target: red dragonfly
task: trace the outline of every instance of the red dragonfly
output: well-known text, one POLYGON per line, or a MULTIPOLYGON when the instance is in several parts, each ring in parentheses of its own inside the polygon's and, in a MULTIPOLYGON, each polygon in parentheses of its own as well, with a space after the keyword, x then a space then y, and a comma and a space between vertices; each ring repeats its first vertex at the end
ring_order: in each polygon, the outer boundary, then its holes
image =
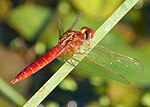
POLYGON ((133 58, 126 56, 120 54, 109 50, 104 48, 105 47, 96 46, 90 53, 86 54, 86 50, 90 44, 91 39, 94 37, 94 32, 91 28, 85 27, 83 27, 79 30, 81 31, 73 30, 73 28, 79 19, 81 15, 81 12, 80 14, 76 19, 74 22, 65 33, 61 34, 62 29, 62 25, 61 24, 58 26, 59 28, 60 35, 62 35, 59 40, 58 45, 57 45, 51 49, 45 54, 34 62, 21 71, 11 82, 13 84, 14 84, 24 79, 38 71, 58 57, 64 59, 64 60, 69 59, 73 65, 72 57, 73 59, 74 54, 80 53, 81 55, 85 55, 85 57, 77 67, 80 67, 81 70, 90 71, 99 75, 122 82, 122 83, 129 84, 129 81, 120 74, 128 73, 141 72, 143 68, 142 64, 137 60, 133 58), (83 47, 87 47, 86 48, 83 54, 81 51, 83 50, 83 47), (83 60, 83 64, 82 62, 83 60))

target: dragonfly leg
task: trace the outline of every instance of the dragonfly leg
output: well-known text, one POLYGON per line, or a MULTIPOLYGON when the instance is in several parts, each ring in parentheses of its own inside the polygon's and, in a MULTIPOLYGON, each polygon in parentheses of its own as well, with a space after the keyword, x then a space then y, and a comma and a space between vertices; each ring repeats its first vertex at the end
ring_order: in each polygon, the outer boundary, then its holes
POLYGON ((75 65, 73 61, 73 57, 70 57, 69 61, 70 59, 70 62, 65 60, 65 62, 67 62, 72 65, 75 66, 75 65))
POLYGON ((86 41, 84 41, 87 46, 90 46, 90 41, 88 40, 86 41))
POLYGON ((72 65, 75 66, 74 62, 73 62, 73 58, 71 57, 69 60, 70 60, 70 62, 67 61, 67 60, 63 60, 65 64, 67 62, 70 63, 72 65), (70 63, 71 62, 71 63, 70 63))
POLYGON ((73 61, 73 54, 70 58, 70 61, 73 66, 75 66, 74 62, 73 61))
POLYGON ((90 41, 86 41, 89 43, 86 45, 90 46, 90 41))
POLYGON ((87 53, 83 52, 82 51, 82 47, 78 47, 77 51, 78 50, 75 54, 81 54, 82 55, 87 53))

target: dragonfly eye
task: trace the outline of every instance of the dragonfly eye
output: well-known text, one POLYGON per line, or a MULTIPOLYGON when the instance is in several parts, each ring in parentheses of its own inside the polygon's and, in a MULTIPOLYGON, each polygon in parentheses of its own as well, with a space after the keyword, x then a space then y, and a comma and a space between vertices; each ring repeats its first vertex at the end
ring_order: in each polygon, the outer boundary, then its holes
POLYGON ((88 28, 87 27, 83 27, 80 29, 81 33, 86 33, 86 32, 88 28))
POLYGON ((80 33, 85 33, 86 37, 86 40, 89 40, 93 38, 94 36, 94 31, 90 28, 86 27, 82 27, 80 31, 82 32, 80 33))
POLYGON ((92 39, 94 36, 94 31, 90 28, 87 29, 87 35, 88 33, 87 38, 88 40, 92 39))

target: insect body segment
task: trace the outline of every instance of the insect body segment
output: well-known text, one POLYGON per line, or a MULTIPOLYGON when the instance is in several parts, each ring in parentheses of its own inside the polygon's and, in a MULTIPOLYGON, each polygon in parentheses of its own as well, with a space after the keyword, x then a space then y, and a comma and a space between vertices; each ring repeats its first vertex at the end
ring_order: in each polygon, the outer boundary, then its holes
POLYGON ((66 32, 60 39, 58 43, 58 45, 57 45, 50 50, 40 58, 38 59, 23 70, 16 76, 17 77, 10 82, 13 84, 14 84, 21 80, 22 80, 33 74, 38 71, 45 66, 51 62, 56 58, 58 57, 64 59, 69 59, 69 58, 71 59, 74 54, 78 51, 81 45, 85 43, 85 41, 89 41, 91 38, 92 36, 93 38, 94 30, 93 32, 90 28, 84 27, 80 29, 82 30, 80 31, 76 31, 74 30, 66 32), (91 31, 93 33, 91 33, 87 31, 91 31), (91 37, 86 37, 89 36, 91 37))
POLYGON ((59 44, 63 45, 65 48, 65 49, 61 55, 58 57, 64 59, 66 58, 67 59, 71 57, 76 53, 78 52, 76 51, 80 51, 80 47, 84 44, 88 42, 92 39, 94 35, 94 31, 90 28, 86 27, 82 27, 80 31, 76 31, 74 30, 70 31, 66 34, 60 39, 59 44))
POLYGON ((56 58, 58 58, 58 57, 64 60, 70 59, 70 60, 73 66, 74 65, 72 59, 73 55, 78 53, 84 56, 86 56, 85 57, 78 66, 79 66, 80 70, 83 71, 81 70, 88 72, 88 71, 92 71, 92 74, 100 75, 111 79, 119 81, 126 84, 130 84, 130 83, 127 79, 122 76, 123 73, 134 73, 143 71, 143 67, 142 63, 137 60, 133 58, 127 57, 129 56, 122 55, 99 46, 97 46, 94 48, 88 53, 85 52, 89 49, 91 48, 87 46, 91 45, 90 44, 91 39, 94 37, 94 32, 91 28, 85 27, 83 27, 79 30, 73 30, 73 28, 76 23, 79 19, 81 15, 81 13, 76 19, 74 22, 65 33, 61 33, 61 24, 59 27, 60 34, 62 34, 60 37, 58 44, 41 57, 27 67, 18 74, 15 79, 12 80, 11 83, 14 84, 21 80, 22 80, 33 74, 38 71, 51 62, 56 58))
POLYGON ((62 53, 64 49, 62 46, 63 45, 58 45, 54 47, 41 57, 27 67, 18 74, 15 79, 12 80, 11 83, 14 84, 21 80, 22 80, 33 74, 48 64, 52 61, 62 53))

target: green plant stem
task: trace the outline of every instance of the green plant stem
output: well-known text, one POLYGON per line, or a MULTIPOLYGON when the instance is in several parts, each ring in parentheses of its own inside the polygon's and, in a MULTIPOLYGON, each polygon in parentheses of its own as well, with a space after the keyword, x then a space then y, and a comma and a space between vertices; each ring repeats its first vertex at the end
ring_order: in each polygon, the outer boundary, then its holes
MULTIPOLYGON (((79 62, 74 62, 75 66, 70 65, 69 63, 65 63, 49 80, 32 96, 24 106, 25 107, 34 107, 38 106, 51 91, 66 77, 74 68, 79 62)), ((93 40, 93 41, 95 44, 95 45, 91 45, 90 47, 91 49, 95 47, 96 43, 97 45, 107 33, 113 28, 126 13, 139 1, 137 0, 125 0, 125 2, 123 2, 119 8, 112 14, 100 28, 96 31, 95 36, 93 40)), ((79 58, 79 55, 74 56, 80 61, 84 58, 84 56, 80 56, 80 60, 79 58)))
POLYGON ((4 94, 11 100, 16 104, 19 106, 22 106, 25 102, 26 101, 24 97, 23 99, 23 96, 22 96, 16 91, 11 87, 1 78, 0 79, 0 91, 4 94))

